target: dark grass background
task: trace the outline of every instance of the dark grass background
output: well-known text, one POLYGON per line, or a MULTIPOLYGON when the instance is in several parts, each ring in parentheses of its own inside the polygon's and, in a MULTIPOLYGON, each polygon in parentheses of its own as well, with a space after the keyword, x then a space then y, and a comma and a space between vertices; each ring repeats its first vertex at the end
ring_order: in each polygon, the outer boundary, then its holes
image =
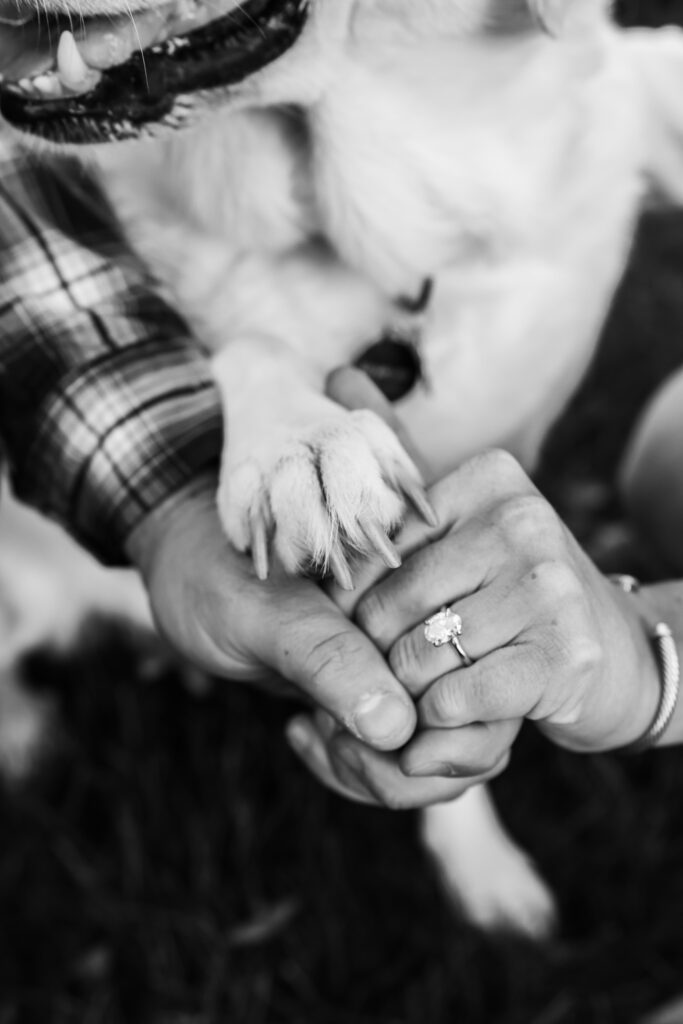
MULTIPOLYGON (((625 1024, 683 989, 683 754, 672 750, 636 759, 576 757, 557 751, 528 731, 507 774, 494 785, 498 803, 514 834, 532 851, 560 899, 563 928, 559 939, 542 948, 507 937, 485 937, 452 917, 416 840, 415 817, 354 807, 323 791, 298 765, 281 736, 290 707, 233 685, 221 684, 205 699, 188 695, 172 672, 153 684, 140 681, 135 646, 115 629, 87 638, 79 657, 64 665, 35 661, 31 676, 57 696, 61 725, 52 753, 28 788, 0 794, 0 1024, 214 1024, 625 1024)), ((604 560, 650 568, 628 544, 611 481, 633 418, 660 379, 683 362, 683 214, 647 218, 590 379, 554 435, 543 476, 545 488, 582 540, 604 560)), ((623 3, 621 15, 629 22, 683 21, 683 2, 623 3)))

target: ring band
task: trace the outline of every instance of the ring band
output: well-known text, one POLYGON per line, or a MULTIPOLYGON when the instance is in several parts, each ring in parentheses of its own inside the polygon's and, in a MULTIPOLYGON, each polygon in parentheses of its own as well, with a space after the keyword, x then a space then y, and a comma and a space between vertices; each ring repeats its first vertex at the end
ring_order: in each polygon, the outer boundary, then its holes
POLYGON ((473 664, 473 660, 466 652, 458 636, 453 636, 450 641, 451 645, 455 648, 464 663, 465 667, 469 667, 473 664))
POLYGON ((440 611, 425 621, 424 637, 429 644, 437 648, 449 644, 455 649, 466 667, 470 667, 474 662, 465 649, 460 638, 463 630, 462 619, 452 608, 443 606, 440 611))

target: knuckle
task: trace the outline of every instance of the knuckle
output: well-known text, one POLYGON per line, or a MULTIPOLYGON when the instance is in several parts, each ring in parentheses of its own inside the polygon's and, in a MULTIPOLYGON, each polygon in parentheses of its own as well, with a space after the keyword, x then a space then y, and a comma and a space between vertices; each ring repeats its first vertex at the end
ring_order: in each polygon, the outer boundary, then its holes
POLYGON ((407 793, 402 791, 401 787, 385 779, 375 777, 371 770, 364 765, 362 772, 363 781, 376 800, 388 810, 397 811, 407 810, 411 805, 407 793))
POLYGON ((388 786, 378 786, 375 790, 376 795, 382 806, 391 811, 403 811, 408 809, 412 806, 410 800, 404 795, 388 786))
POLYGON ((469 757, 458 760, 453 766, 454 770, 453 774, 459 777, 470 778, 474 778, 488 774, 495 766, 498 759, 489 754, 483 753, 476 754, 472 753, 469 757))
POLYGON ((431 718, 437 725, 448 726, 457 724, 459 716, 460 706, 455 685, 449 676, 435 683, 427 696, 427 702, 431 718))
POLYGON ((481 674, 476 675, 471 680, 469 686, 469 696, 472 709, 476 709, 477 714, 486 720, 490 717, 496 715, 500 708, 506 704, 511 685, 510 679, 505 674, 497 673, 495 677, 481 674))
POLYGON ((557 518, 548 503, 537 493, 511 495, 499 504, 494 514, 494 522, 505 543, 511 548, 534 551, 554 540, 557 535, 557 518))
POLYGON ((499 482, 501 486, 505 484, 515 484, 525 477, 524 471, 515 457, 505 450, 493 448, 479 453, 470 460, 470 466, 487 478, 499 482))
POLYGON ((529 584, 533 586, 538 604, 550 609, 559 607, 563 616, 569 612, 573 614, 577 606, 583 605, 583 591, 580 580, 571 566, 562 560, 545 559, 535 564, 528 574, 527 579, 529 584))
POLYGON ((476 776, 487 776, 495 770, 501 759, 499 755, 488 754, 486 757, 482 756, 473 766, 476 770, 476 776))
POLYGON ((387 601, 381 590, 374 589, 362 597, 356 609, 355 620, 363 632, 377 643, 381 642, 385 632, 385 627, 388 620, 388 612, 387 601))
POLYGON ((389 655, 389 664, 392 671, 400 683, 407 686, 418 682, 419 666, 419 653, 416 648, 415 636, 411 634, 406 637, 401 638, 392 648, 389 655))
POLYGON ((302 674, 314 682, 320 682, 329 675, 337 671, 344 672, 347 665, 350 652, 349 645, 351 641, 348 631, 340 630, 304 648, 302 654, 302 674))
POLYGON ((573 677, 577 679, 585 679, 600 673, 604 662, 604 651, 601 644, 591 635, 585 634, 581 636, 574 636, 570 644, 567 658, 568 668, 573 677))
POLYGON ((486 774, 488 779, 492 779, 503 773, 509 766, 512 756, 510 750, 508 752, 491 765, 486 774))

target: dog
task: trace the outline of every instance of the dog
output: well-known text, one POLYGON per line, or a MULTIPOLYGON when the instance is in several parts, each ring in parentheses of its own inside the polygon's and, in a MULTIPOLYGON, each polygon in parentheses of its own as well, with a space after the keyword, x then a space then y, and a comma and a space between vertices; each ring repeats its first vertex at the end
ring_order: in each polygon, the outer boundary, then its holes
MULTIPOLYGON (((545 437, 586 371, 627 258, 639 209, 649 195, 679 204, 683 198, 683 120, 677 99, 683 84, 683 38, 676 30, 620 32, 611 22, 607 0, 210 0, 167 4, 146 0, 134 12, 138 40, 119 0, 108 0, 106 32, 95 0, 44 0, 62 32, 55 54, 44 38, 37 56, 18 44, 14 71, 0 88, 0 113, 14 128, 51 144, 80 148, 96 168, 131 242, 212 357, 228 429, 217 501, 228 539, 251 556, 262 579, 275 559, 289 572, 326 571, 351 588, 353 560, 376 550, 390 567, 397 563, 390 539, 410 499, 426 513, 416 467, 386 425, 371 413, 345 411, 323 396, 329 370, 354 360, 381 338, 410 349, 421 374, 397 405, 422 461, 436 477, 487 446, 506 447, 531 471, 545 437), (77 43, 60 13, 84 15, 85 36, 77 43)), ((458 802, 426 811, 423 831, 449 889, 473 921, 545 935, 554 921, 553 899, 529 860, 500 827, 486 791, 480 787, 458 802)), ((15 9, 24 39, 29 31, 24 7, 15 9)))

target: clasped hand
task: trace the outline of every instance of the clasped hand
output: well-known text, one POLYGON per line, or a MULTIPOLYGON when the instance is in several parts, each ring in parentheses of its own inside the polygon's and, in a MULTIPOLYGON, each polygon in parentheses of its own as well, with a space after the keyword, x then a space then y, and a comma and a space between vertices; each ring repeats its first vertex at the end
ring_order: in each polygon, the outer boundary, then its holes
MULTIPOLYGON (((430 496, 440 523, 437 528, 409 516, 396 541, 404 565, 391 573, 369 560, 356 568, 353 594, 276 574, 266 585, 255 579, 249 560, 227 547, 215 511, 215 481, 208 477, 147 520, 131 539, 129 550, 142 569, 160 629, 186 657, 215 674, 254 683, 269 679, 282 689, 286 684, 317 709, 290 722, 289 742, 322 782, 351 798, 399 809, 449 800, 503 770, 523 720, 531 719, 556 743, 578 751, 608 750, 631 742, 647 727, 658 701, 657 669, 648 643, 646 617, 638 602, 605 580, 511 455, 494 450, 470 460, 431 488, 430 496), (474 663, 467 668, 452 644, 436 648, 424 639, 424 620, 443 606, 452 606, 463 622, 462 644, 474 663)), ((332 388, 347 405, 370 405, 401 429, 379 396, 352 372, 341 375, 332 388)))

